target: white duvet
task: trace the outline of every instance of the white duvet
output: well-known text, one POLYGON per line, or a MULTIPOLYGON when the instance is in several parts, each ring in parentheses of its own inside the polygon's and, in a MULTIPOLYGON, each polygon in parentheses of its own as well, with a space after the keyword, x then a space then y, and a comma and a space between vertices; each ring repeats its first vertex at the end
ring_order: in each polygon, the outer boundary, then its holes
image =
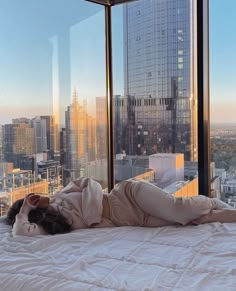
POLYGON ((223 224, 217 223, 197 226, 152 228, 129 227, 98 229, 92 229, 77 231, 65 235, 30 237, 11 237, 10 228, 0 221, 0 291, 37 290, 70 290, 182 290, 210 291, 220 290, 218 291, 236 290, 236 224, 223 224))

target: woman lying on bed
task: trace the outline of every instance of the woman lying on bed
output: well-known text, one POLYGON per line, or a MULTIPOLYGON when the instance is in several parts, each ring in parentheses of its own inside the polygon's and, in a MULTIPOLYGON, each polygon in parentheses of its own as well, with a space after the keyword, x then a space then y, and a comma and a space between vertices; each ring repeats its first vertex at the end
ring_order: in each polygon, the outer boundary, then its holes
POLYGON ((32 193, 24 199, 19 200, 14 203, 8 212, 7 217, 7 222, 13 226, 13 236, 18 235, 33 236, 43 234, 50 234, 65 233, 77 229, 96 227, 121 226, 133 226, 158 227, 172 225, 177 225, 198 224, 212 222, 236 222, 236 210, 225 203, 215 198, 210 198, 201 195, 189 198, 177 198, 165 192, 161 189, 149 183, 136 181, 124 181, 120 183, 108 194, 103 193, 102 189, 99 183, 89 178, 82 178, 71 182, 62 190, 56 194, 51 199, 32 193))

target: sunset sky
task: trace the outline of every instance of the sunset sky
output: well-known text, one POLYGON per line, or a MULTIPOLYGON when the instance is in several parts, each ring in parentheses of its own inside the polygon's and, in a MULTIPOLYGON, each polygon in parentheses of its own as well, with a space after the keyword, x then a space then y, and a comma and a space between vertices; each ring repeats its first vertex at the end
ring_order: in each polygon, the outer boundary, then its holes
MULTIPOLYGON (((53 99, 57 93, 55 86, 59 83, 61 84, 60 91, 63 107, 61 111, 61 116, 71 101, 71 93, 75 87, 78 89, 80 101, 87 98, 89 107, 94 114, 95 96, 102 96, 106 95, 105 86, 104 22, 104 7, 81 0, 62 0, 38 1, 22 0, 0 1, 0 37, 1 41, 0 56, 0 125, 11 121, 12 117, 18 117, 23 116, 32 117, 36 115, 53 114, 53 99), (58 66, 60 75, 58 75, 58 66)), ((236 122, 236 83, 235 79, 236 73, 236 40, 235 36, 236 18, 236 0, 210 0, 210 58, 211 118, 212 122, 236 122)), ((122 17, 122 6, 116 6, 113 11, 113 34, 114 94, 123 94, 123 40, 122 17)))

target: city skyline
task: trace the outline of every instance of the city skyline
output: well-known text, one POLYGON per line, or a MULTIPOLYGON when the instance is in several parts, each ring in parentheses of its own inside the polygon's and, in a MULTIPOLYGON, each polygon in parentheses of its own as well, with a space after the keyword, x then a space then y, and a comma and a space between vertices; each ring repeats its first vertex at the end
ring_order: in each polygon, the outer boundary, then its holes
MULTIPOLYGON (((0 124, 10 122, 12 118, 24 116, 31 117, 44 114, 49 116, 53 111, 52 64, 52 56, 56 54, 51 45, 53 37, 60 35, 57 31, 61 31, 61 24, 57 20, 54 29, 45 27, 41 19, 35 16, 34 5, 30 4, 28 10, 23 13, 24 17, 15 14, 12 5, 16 6, 23 11, 22 5, 10 2, 1 9, 1 26, 2 44, 0 50, 1 67, 0 72, 0 98, 1 102, 0 115, 0 124), (12 19, 17 20, 18 26, 14 25, 12 19)), ((85 1, 77 1, 77 8, 83 9, 86 15, 83 19, 80 14, 69 28, 69 36, 63 35, 65 39, 69 37, 71 46, 70 50, 69 69, 70 67, 69 89, 60 88, 66 100, 70 99, 74 86, 78 87, 79 94, 88 100, 88 104, 93 104, 95 96, 105 96, 104 12, 103 7, 90 3, 82 3, 85 1), (98 33, 94 35, 94 27, 98 33), (96 48, 95 55, 92 48, 96 48), (78 67, 84 69, 78 71, 78 67), (63 93, 67 91, 67 96, 63 93)), ((234 12, 236 8, 236 3, 232 0, 228 0, 227 5, 222 5, 223 1, 216 1, 210 0, 210 64, 211 98, 211 123, 236 123, 236 117, 234 111, 234 95, 236 91, 233 78, 235 74, 236 63, 235 50, 236 44, 234 38, 230 37, 234 32, 234 12), (221 18, 227 14, 227 18, 221 18)), ((113 7, 113 46, 114 56, 113 61, 115 69, 114 74, 114 95, 123 95, 124 91, 123 78, 123 66, 120 61, 123 56, 122 6, 113 7)), ((50 14, 53 9, 58 12, 63 11, 68 5, 62 1, 58 7, 49 7, 45 14, 45 20, 50 24, 50 14)), ((61 87, 66 86, 61 83, 61 87)), ((62 105, 66 101, 62 100, 62 105)))
MULTIPOLYGON (((106 91, 106 72, 104 7, 81 0, 71 0, 66 18, 56 14, 68 8, 62 0, 58 6, 50 4, 43 13, 41 3, 29 3, 27 10, 21 9, 15 16, 11 9, 11 3, 6 4, 4 14, 0 20, 0 33, 3 37, 3 45, 0 49, 0 61, 4 64, 0 68, 0 97, 2 101, 0 109, 1 138, 0 149, 1 165, 4 178, 6 166, 15 168, 11 172, 26 170, 40 180, 45 178, 50 182, 48 187, 55 190, 51 183, 52 178, 47 172, 53 164, 60 167, 65 180, 57 175, 57 179, 66 183, 81 176, 93 177, 107 188, 109 160, 111 147, 107 133, 111 123, 107 114, 106 91), (39 173, 44 167, 44 177, 39 173), (35 11, 36 8, 40 10, 39 16, 35 11), (10 12, 15 21, 11 22, 10 12)), ((183 179, 196 179, 198 172, 198 148, 196 76, 196 4, 194 0, 141 0, 114 7, 113 12, 113 88, 114 100, 109 103, 113 106, 114 157, 115 179, 122 171, 121 180, 136 177, 149 169, 148 159, 156 155, 165 157, 180 154, 183 161, 188 161, 187 167, 193 168, 183 179)), ((222 69, 230 62, 234 65, 234 60, 224 55, 223 48, 218 42, 226 42, 230 48, 229 38, 225 38, 224 31, 220 26, 220 6, 214 5, 211 13, 217 10, 211 19, 210 34, 211 72, 211 126, 221 123, 228 124, 236 123, 233 97, 234 91, 232 78, 227 78, 222 69), (225 100, 222 96, 228 95, 232 98, 225 100)), ((221 182, 227 182, 236 163, 232 157, 235 153, 234 140, 234 129, 216 127, 211 133, 212 150, 211 154, 212 180, 216 162, 218 174, 212 187, 220 198, 221 192, 221 182)), ((231 14, 229 20, 225 25, 233 35, 231 14)), ((166 173, 168 178, 172 168, 168 168, 166 173)), ((160 182, 158 174, 153 181, 160 182)), ((151 169, 149 179, 153 174, 153 167, 151 169)), ((223 200, 232 198, 221 196, 223 200)), ((182 161, 182 170, 186 167, 182 161)), ((228 72, 233 73, 232 67, 228 72)))

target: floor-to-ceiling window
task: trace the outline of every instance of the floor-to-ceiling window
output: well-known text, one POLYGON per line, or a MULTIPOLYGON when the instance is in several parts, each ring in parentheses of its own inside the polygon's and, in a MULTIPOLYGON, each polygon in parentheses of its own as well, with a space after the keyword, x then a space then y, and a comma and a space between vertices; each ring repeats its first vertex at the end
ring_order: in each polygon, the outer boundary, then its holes
POLYGON ((170 192, 180 195, 193 195, 198 193, 197 184, 198 167, 197 124, 196 64, 196 10, 195 1, 189 0, 151 1, 139 0, 130 3, 113 7, 112 21, 113 35, 113 100, 114 110, 115 178, 116 182, 129 178, 144 179, 151 181, 170 192))
POLYGON ((0 6, 0 127, 1 132, 0 153, 0 194, 2 209, 11 195, 10 203, 28 193, 33 191, 52 194, 73 179, 83 176, 89 176, 100 182, 103 187, 107 187, 106 95, 105 29, 105 19, 104 6, 80 0, 58 1, 51 0, 47 1, 13 1, 1 1, 0 6))
POLYGON ((218 197, 236 207, 236 119, 235 109, 236 103, 235 97, 236 87, 235 79, 236 73, 236 41, 234 36, 235 32, 236 19, 235 16, 236 2, 232 0, 226 2, 221 0, 217 1, 211 0, 210 3, 210 77, 211 105, 210 109, 211 123, 211 156, 212 172, 216 178, 212 182, 212 188, 218 183, 218 191, 215 193, 218 197))
MULTIPOLYGON (((192 0, 112 1, 112 4, 124 3, 110 7, 108 1, 61 0, 57 1, 52 0, 47 2, 17 1, 2 2, 0 12, 0 37, 1 41, 0 56, 0 98, 1 102, 0 167, 0 188, 2 201, 11 194, 11 201, 31 191, 38 191, 52 194, 72 179, 83 176, 89 176, 99 181, 104 188, 122 180, 132 178, 148 180, 176 195, 192 196, 198 194, 198 177, 199 145, 204 143, 204 138, 198 139, 199 129, 203 123, 203 119, 198 120, 199 105, 197 75, 201 74, 197 68, 197 26, 202 23, 202 18, 196 19, 198 2, 192 0), (109 42, 108 15, 112 16, 112 50, 109 42), (109 118, 113 118, 113 127, 108 124, 109 118), (114 182, 109 174, 113 171, 114 164, 114 182), (109 105, 114 107, 109 112, 109 105), (112 55, 112 63, 108 61, 112 55), (110 153, 114 154, 112 161, 110 153)), ((219 184, 215 183, 216 191, 219 184)))

